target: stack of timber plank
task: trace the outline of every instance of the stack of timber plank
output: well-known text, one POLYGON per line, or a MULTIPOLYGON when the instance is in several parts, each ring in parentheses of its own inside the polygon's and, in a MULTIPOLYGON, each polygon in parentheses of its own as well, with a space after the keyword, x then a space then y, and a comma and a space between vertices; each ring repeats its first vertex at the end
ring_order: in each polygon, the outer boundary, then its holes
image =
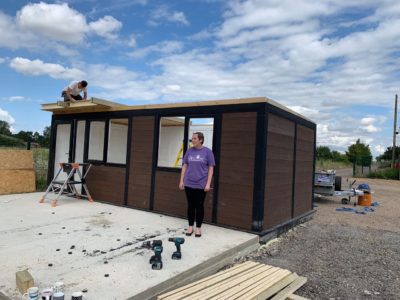
POLYGON ((307 279, 287 270, 259 263, 248 261, 208 277, 161 295, 156 298, 159 300, 178 300, 182 299, 199 300, 211 299, 228 300, 235 299, 239 300, 262 299, 282 300, 289 299, 307 299, 293 294, 298 289, 306 283, 307 279))
POLYGON ((36 188, 34 167, 33 162, 33 152, 29 150, 5 149, 0 149, 0 195, 19 193, 34 192, 36 188))

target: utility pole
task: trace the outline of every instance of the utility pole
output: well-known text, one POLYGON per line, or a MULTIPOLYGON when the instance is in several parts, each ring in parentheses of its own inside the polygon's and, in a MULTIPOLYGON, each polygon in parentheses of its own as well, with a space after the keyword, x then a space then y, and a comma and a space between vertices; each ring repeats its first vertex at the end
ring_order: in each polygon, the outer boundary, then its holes
POLYGON ((398 96, 396 93, 395 98, 395 102, 394 119, 394 124, 393 137, 393 141, 392 158, 391 167, 394 168, 395 166, 395 156, 396 144, 396 140, 397 122, 397 108, 398 96))

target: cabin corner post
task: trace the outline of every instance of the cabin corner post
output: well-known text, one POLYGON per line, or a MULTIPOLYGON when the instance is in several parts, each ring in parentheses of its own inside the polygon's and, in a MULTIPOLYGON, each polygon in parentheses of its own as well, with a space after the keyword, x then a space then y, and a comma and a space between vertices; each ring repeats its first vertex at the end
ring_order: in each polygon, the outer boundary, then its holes
POLYGON ((251 230, 257 232, 262 232, 263 228, 264 220, 264 201, 265 185, 266 163, 267 135, 267 125, 268 125, 266 109, 266 105, 263 105, 262 108, 257 111, 257 115, 256 136, 254 174, 253 197, 253 202, 252 219, 251 230))

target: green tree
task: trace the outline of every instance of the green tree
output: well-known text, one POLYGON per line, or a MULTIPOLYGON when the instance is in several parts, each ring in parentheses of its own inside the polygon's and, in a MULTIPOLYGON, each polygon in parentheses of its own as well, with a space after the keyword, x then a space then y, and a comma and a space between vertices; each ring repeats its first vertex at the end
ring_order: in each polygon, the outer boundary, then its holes
POLYGON ((332 158, 333 161, 342 162, 348 162, 348 159, 346 155, 334 150, 331 152, 332 158))
POLYGON ((43 131, 43 135, 40 135, 38 138, 37 142, 43 147, 49 147, 50 141, 50 126, 46 126, 43 131))
POLYGON ((372 161, 372 157, 371 152, 369 147, 370 146, 363 143, 358 139, 355 144, 353 144, 348 147, 348 151, 346 151, 346 157, 347 155, 349 161, 353 163, 355 163, 359 165, 368 166, 370 165, 372 161))
POLYGON ((8 122, 0 120, 0 134, 5 134, 3 135, 11 136, 12 134, 10 130, 10 124, 9 126, 8 122))
MULTIPOLYGON (((389 148, 388 146, 384 153, 377 157, 377 160, 391 160, 392 158, 392 151, 393 147, 391 145, 389 148)), ((396 160, 399 157, 400 153, 400 146, 396 146, 395 150, 395 154, 396 160)))
POLYGON ((33 132, 29 131, 19 131, 18 133, 13 136, 15 137, 22 140, 26 142, 29 141, 34 141, 33 134, 34 136, 33 132))
POLYGON ((318 146, 316 149, 316 153, 317 159, 324 160, 332 159, 332 156, 330 148, 326 146, 318 146))

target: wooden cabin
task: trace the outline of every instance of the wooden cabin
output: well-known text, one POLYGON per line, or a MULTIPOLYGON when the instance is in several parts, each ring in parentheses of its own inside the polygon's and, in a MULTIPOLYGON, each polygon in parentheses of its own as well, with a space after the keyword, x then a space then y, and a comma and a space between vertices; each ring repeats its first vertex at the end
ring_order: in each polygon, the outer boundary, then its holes
POLYGON ((205 203, 205 222, 238 229, 264 235, 305 218, 313 212, 313 176, 315 167, 316 123, 265 97, 224 100, 151 105, 128 106, 94 98, 69 104, 61 102, 41 105, 43 110, 52 112, 51 139, 48 180, 51 181, 58 162, 89 162, 93 165, 87 177, 88 186, 93 198, 97 201, 186 218, 186 204, 185 193, 178 189, 182 156, 190 145, 191 134, 196 131, 203 131, 205 135, 205 145, 213 150, 216 161, 212 189, 207 195, 205 203))

